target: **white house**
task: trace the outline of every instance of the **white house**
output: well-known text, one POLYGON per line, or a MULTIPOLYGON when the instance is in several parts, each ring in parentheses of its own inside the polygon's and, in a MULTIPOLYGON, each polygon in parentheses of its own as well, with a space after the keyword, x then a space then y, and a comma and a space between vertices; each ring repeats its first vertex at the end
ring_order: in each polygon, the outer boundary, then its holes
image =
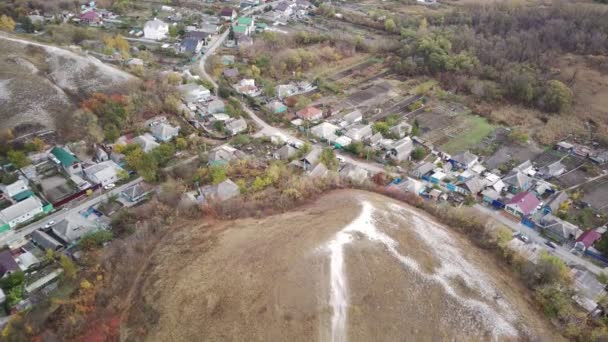
POLYGON ((144 26, 143 30, 145 39, 160 40, 165 39, 169 31, 169 25, 162 21, 155 18, 154 20, 147 21, 144 26))
POLYGON ((190 103, 191 102, 197 102, 205 99, 211 95, 210 90, 202 86, 195 83, 189 83, 178 86, 178 90, 182 96, 182 99, 186 102, 190 103))
POLYGON ((355 141, 360 141, 370 137, 374 134, 373 133, 371 125, 356 124, 351 126, 348 130, 345 135, 355 141))
POLYGON ((152 126, 151 131, 155 139, 161 142, 167 142, 171 140, 176 137, 179 133, 180 128, 179 126, 175 127, 166 123, 160 123, 152 126))
POLYGON ((4 194, 8 197, 12 197, 16 195, 29 189, 28 185, 25 181, 20 179, 13 183, 5 186, 1 185, 0 184, 0 188, 4 194))
POLYGON ((155 140, 154 137, 147 133, 143 134, 145 135, 141 135, 133 139, 132 142, 137 144, 141 147, 143 152, 147 153, 160 146, 155 140))
POLYGON ((86 168, 83 171, 85 175, 89 180, 95 184, 100 184, 103 186, 114 183, 118 182, 119 178, 119 172, 123 169, 112 161, 104 161, 106 162, 99 163, 86 168))
POLYGON ((320 138, 332 142, 336 140, 337 138, 336 132, 339 130, 339 127, 327 122, 324 122, 311 128, 311 133, 320 138))
POLYGON ((249 96, 255 96, 259 95, 259 89, 256 87, 254 79, 242 79, 239 83, 234 86, 235 89, 238 93, 249 96))
POLYGON ((247 122, 242 118, 228 122, 225 126, 230 135, 235 135, 244 131, 247 129, 247 122))
POLYGON ((411 153, 413 149, 413 142, 411 138, 407 137, 402 139, 395 142, 393 146, 389 152, 389 157, 397 161, 403 161, 409 159, 411 153))
POLYGON ((24 200, 6 208, 0 211, 0 226, 8 225, 11 228, 28 221, 34 218, 35 216, 43 213, 43 205, 39 198, 35 196, 32 196, 24 200))

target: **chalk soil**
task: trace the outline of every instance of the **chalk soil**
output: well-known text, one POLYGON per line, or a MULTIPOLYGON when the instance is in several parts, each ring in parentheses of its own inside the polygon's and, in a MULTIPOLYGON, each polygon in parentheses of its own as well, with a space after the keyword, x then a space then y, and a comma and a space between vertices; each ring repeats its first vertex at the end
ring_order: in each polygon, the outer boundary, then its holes
POLYGON ((519 340, 528 338, 550 341, 561 340, 542 317, 526 300, 526 291, 492 262, 492 258, 426 215, 383 196, 359 191, 344 190, 331 193, 298 210, 262 219, 248 219, 215 223, 196 223, 176 229, 150 257, 151 265, 144 274, 126 322, 122 326, 123 336, 133 340, 168 341, 255 341, 330 341, 332 337, 332 318, 329 244, 338 232, 357 220, 372 224, 377 233, 394 242, 390 246, 364 232, 351 231, 351 242, 344 245, 344 271, 347 305, 344 337, 349 341, 444 340, 519 340), (361 218, 364 202, 373 209, 369 217, 361 218))

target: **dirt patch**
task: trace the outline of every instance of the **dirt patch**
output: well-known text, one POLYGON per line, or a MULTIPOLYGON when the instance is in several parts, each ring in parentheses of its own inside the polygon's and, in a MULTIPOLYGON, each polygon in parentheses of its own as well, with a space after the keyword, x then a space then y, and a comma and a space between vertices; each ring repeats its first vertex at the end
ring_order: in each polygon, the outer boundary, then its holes
POLYGON ((384 238, 369 239, 368 233, 352 233, 350 242, 343 247, 347 294, 346 324, 345 335, 352 341, 405 338, 420 340, 442 339, 485 340, 502 334, 486 316, 502 311, 500 320, 523 336, 541 336, 556 340, 545 321, 529 306, 523 289, 489 261, 487 255, 463 239, 448 232, 425 215, 407 208, 403 211, 392 209, 396 202, 382 196, 359 191, 336 191, 297 211, 260 219, 246 219, 207 226, 195 223, 175 230, 150 257, 150 266, 144 274, 129 314, 129 322, 121 328, 130 339, 179 341, 204 339, 208 341, 231 340, 329 340, 335 311, 330 301, 333 286, 328 276, 333 267, 328 254, 328 244, 338 232, 360 219, 362 200, 374 207, 375 213, 370 218, 384 238), (415 263, 403 264, 394 252, 415 263), (451 253, 461 253, 462 257, 449 260, 451 253), (393 247, 382 244, 385 239, 394 241, 393 247), (454 294, 445 293, 451 288, 454 294), (488 291, 498 297, 488 296, 488 291))

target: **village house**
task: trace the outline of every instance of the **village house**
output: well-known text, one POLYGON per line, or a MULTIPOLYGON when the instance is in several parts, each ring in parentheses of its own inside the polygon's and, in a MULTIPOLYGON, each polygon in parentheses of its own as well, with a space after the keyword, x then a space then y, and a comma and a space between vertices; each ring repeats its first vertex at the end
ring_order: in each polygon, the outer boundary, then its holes
POLYGON ((119 174, 123 169, 115 163, 113 161, 109 160, 88 167, 83 170, 85 176, 94 184, 100 184, 104 186, 118 182, 119 178, 119 174))
POLYGON ((234 86, 235 90, 239 93, 247 96, 251 96, 254 97, 259 95, 260 93, 259 89, 256 87, 254 79, 242 79, 235 85, 234 86))
POLYGON ((278 97, 282 99, 286 97, 289 97, 294 95, 298 92, 298 88, 296 85, 292 84, 286 84, 282 85, 277 85, 275 89, 278 97))
POLYGON ((13 257, 10 250, 5 250, 0 253, 0 278, 4 277, 20 270, 19 266, 13 257))
POLYGON ((288 160, 296 155, 298 150, 288 144, 286 144, 273 153, 273 158, 279 160, 288 160))
POLYGON ((309 153, 300 160, 299 166, 306 171, 308 171, 312 170, 314 166, 318 163, 322 150, 319 148, 313 148, 309 153))
POLYGON ((169 31, 169 25, 162 21, 155 18, 155 19, 145 22, 143 30, 145 39, 158 40, 162 40, 166 38, 169 31))
POLYGON ((372 147, 374 147, 378 146, 383 139, 383 137, 381 133, 379 132, 377 132, 366 140, 367 144, 372 147))
POLYGON ((223 69, 223 74, 226 78, 233 79, 237 77, 238 77, 239 74, 238 69, 234 68, 223 69))
POLYGON ((284 113, 289 109, 286 105, 281 102, 277 100, 274 100, 267 104, 267 109, 273 114, 279 114, 284 113))
POLYGON ((483 178, 476 176, 465 181, 461 186, 464 190, 465 190, 470 194, 474 196, 478 195, 481 191, 485 188, 486 184, 485 180, 483 178))
POLYGON ((242 118, 238 118, 240 119, 233 120, 227 123, 226 123, 225 127, 229 134, 232 136, 236 135, 247 130, 247 122, 242 118))
POLYGON ((203 45, 203 41, 193 37, 188 37, 190 38, 185 38, 181 41, 180 46, 180 52, 183 53, 192 54, 196 54, 200 53, 201 50, 203 45))
POLYGON ((322 178, 326 176, 329 172, 329 171, 326 166, 322 163, 318 163, 308 174, 307 176, 311 178, 322 178))
POLYGON ((61 165, 64 171, 70 175, 82 173, 82 166, 80 162, 74 155, 63 148, 59 147, 53 147, 50 153, 49 157, 57 164, 61 165))
POLYGON ((30 196, 24 200, 16 203, 4 209, 0 210, 0 231, 4 231, 26 222, 34 218, 38 215, 44 213, 42 201, 37 196, 30 196))
POLYGON ((210 101, 207 105, 207 112, 211 114, 220 113, 224 113, 225 111, 225 104, 222 100, 218 99, 217 99, 210 101))
POLYGON ((393 146, 388 153, 388 157, 394 160, 399 162, 403 161, 408 160, 413 150, 413 142, 410 137, 406 137, 402 139, 395 142, 393 146))
POLYGON ((63 245, 58 241, 42 230, 38 229, 33 232, 31 236, 33 242, 43 250, 51 250, 56 251, 62 249, 63 245))
POLYGON ((159 142, 167 142, 178 136, 180 130, 180 126, 173 126, 169 124, 163 122, 152 126, 151 129, 152 136, 159 142))
POLYGON ((286 1, 282 1, 273 9, 278 13, 279 13, 283 16, 287 17, 292 15, 296 4, 291 2, 286 1))
POLYGON ((311 128, 311 133, 321 139, 331 142, 335 141, 337 138, 336 132, 339 130, 339 127, 327 122, 323 122, 311 128))
POLYGON ((564 191, 559 191, 549 196, 551 197, 547 198, 546 202, 543 207, 543 211, 545 214, 556 213, 557 213, 560 208, 561 205, 569 200, 569 195, 564 191))
POLYGON ((226 7, 222 9, 219 14, 220 18, 225 21, 232 21, 237 17, 237 13, 235 9, 226 7))
POLYGON ((310 106, 302 109, 296 112, 296 116, 304 120, 312 121, 316 121, 321 119, 322 117, 322 111, 319 109, 315 107, 310 106))
POLYGON ((351 181, 355 183, 363 183, 369 176, 368 171, 359 166, 353 164, 347 163, 339 172, 340 176, 351 181))
POLYGON ((188 103, 192 103, 197 102, 204 100, 210 96, 211 92, 207 89, 199 84, 193 83, 188 83, 178 86, 177 88, 181 95, 183 100, 188 103))
POLYGON ((213 149, 209 152, 208 159, 208 164, 213 166, 214 165, 225 165, 230 163, 231 161, 241 159, 246 157, 246 154, 239 150, 231 146, 227 145, 222 145, 213 149))
POLYGON ((201 42, 202 45, 207 45, 210 39, 210 34, 201 30, 193 30, 185 33, 185 39, 196 39, 196 40, 201 42))
POLYGON ((354 141, 361 141, 367 139, 373 135, 373 133, 371 125, 357 124, 353 124, 355 125, 350 126, 345 134, 345 136, 349 137, 350 138, 354 141))
POLYGON ((143 182, 138 183, 126 189, 121 192, 122 197, 126 199, 128 202, 135 203, 140 201, 153 191, 153 187, 143 182))
POLYGON ((555 162, 540 168, 538 172, 538 173, 542 178, 546 179, 550 179, 554 177, 557 177, 563 174, 566 170, 565 166, 560 162, 562 161, 557 161, 555 162))
POLYGON ((580 251, 584 251, 593 246, 595 242, 601 239, 602 234, 596 230, 591 229, 582 233, 576 240, 574 248, 580 251))
POLYGON ((201 31, 210 35, 213 35, 218 33, 220 29, 220 26, 214 24, 208 23, 206 23, 201 25, 200 30, 201 31))
POLYGON ((15 199, 15 197, 19 197, 20 194, 24 193, 29 191, 29 187, 25 179, 19 179, 11 184, 7 185, 0 184, 0 189, 5 196, 6 197, 15 199))
POLYGON ((479 157, 467 151, 461 153, 454 155, 449 161, 455 169, 461 169, 466 170, 471 167, 479 161, 479 157))
POLYGON ((198 199, 200 203, 208 203, 218 201, 224 201, 237 196, 240 194, 240 190, 237 184, 228 179, 216 185, 208 185, 200 188, 200 196, 196 199, 198 199))
POLYGON ((573 240, 579 237, 582 233, 578 226, 563 220, 551 214, 547 214, 539 220, 538 225, 542 230, 545 235, 554 240, 560 243, 564 243, 568 241, 573 240))
POLYGON ((342 119, 342 123, 341 121, 340 126, 345 127, 362 121, 363 116, 361 111, 359 110, 355 110, 349 113, 347 113, 342 119))
POLYGON ((392 183, 387 186, 387 189, 391 191, 402 192, 407 192, 412 193, 416 195, 420 195, 424 191, 425 187, 423 183, 417 180, 407 177, 400 182, 396 184, 392 183))
POLYGON ((85 219, 78 219, 78 215, 74 217, 70 217, 63 220, 54 225, 53 225, 51 229, 55 236, 59 238, 60 242, 66 247, 75 242, 79 240, 85 235, 93 232, 97 230, 97 228, 92 222, 85 219))
POLYGON ((505 211, 513 215, 518 217, 522 217, 530 215, 534 213, 537 207, 540 203, 540 201, 532 192, 528 192, 524 191, 519 193, 512 198, 505 206, 505 211))
POLYGON ((412 130, 412 126, 406 122, 404 121, 403 121, 394 126, 389 129, 389 133, 393 135, 398 138, 402 138, 410 134, 412 130))
POLYGON ((572 297, 577 304, 592 316, 594 311, 598 310, 598 304, 602 298, 606 296, 605 284, 599 281, 597 277, 594 274, 583 268, 573 267, 571 273, 574 287, 576 294, 572 297))
POLYGON ((92 10, 90 10, 80 15, 79 18, 80 22, 87 25, 94 26, 101 25, 103 22, 101 15, 99 15, 96 11, 92 10))
POLYGON ((410 172, 410 176, 414 177, 418 179, 422 179, 425 176, 429 174, 435 169, 435 165, 433 163, 427 162, 423 162, 415 168, 410 172))
POLYGON ((160 144, 156 142, 153 136, 148 133, 143 134, 137 137, 132 140, 132 143, 138 144, 141 148, 143 152, 148 153, 160 146, 160 144))
POLYGON ((508 191, 512 193, 517 193, 529 190, 533 186, 534 182, 533 179, 519 169, 515 168, 505 177, 503 179, 504 184, 508 187, 508 191))

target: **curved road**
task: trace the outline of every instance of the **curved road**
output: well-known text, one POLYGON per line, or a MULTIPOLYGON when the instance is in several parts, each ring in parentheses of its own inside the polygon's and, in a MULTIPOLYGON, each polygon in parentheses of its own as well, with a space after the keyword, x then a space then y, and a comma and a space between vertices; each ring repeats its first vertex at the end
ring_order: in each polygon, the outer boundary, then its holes
MULTIPOLYGON (((261 129, 254 135, 259 136, 266 136, 281 135, 294 142, 305 143, 301 139, 285 130, 271 125, 267 123, 262 119, 242 101, 239 100, 243 109, 250 117, 261 129)), ((206 52, 199 61, 199 68, 201 76, 211 82, 217 91, 218 86, 214 79, 206 73, 205 65, 208 57, 214 54, 219 46, 222 44, 229 34, 229 30, 226 30, 209 46, 206 52)), ((386 172, 383 164, 359 160, 354 158, 348 154, 337 152, 346 162, 356 165, 372 173, 386 172)), ((265 4, 244 12, 245 16, 256 10, 269 5, 273 5, 279 2, 265 4)), ((321 144, 315 144, 314 147, 318 148, 322 148, 325 146, 321 144)))

